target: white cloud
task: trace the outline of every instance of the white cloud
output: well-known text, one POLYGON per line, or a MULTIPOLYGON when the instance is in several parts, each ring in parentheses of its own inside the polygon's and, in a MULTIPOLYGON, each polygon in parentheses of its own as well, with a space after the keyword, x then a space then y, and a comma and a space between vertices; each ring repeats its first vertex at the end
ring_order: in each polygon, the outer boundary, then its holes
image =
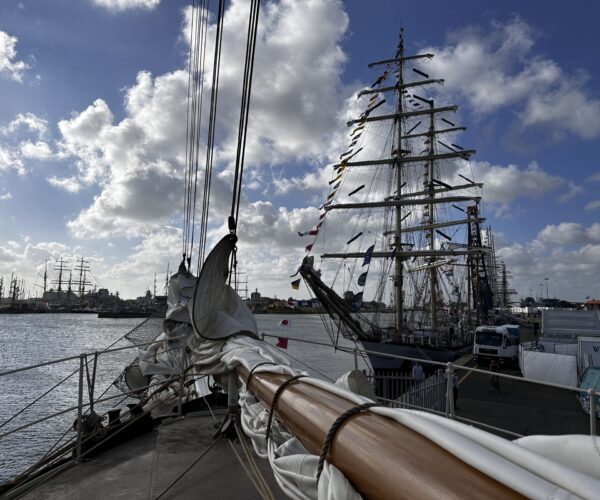
POLYGON ((25 172, 25 167, 21 158, 16 152, 9 148, 4 147, 0 145, 0 171, 6 171, 12 169, 16 170, 22 176, 25 172))
POLYGON ((536 33, 527 23, 517 17, 506 23, 492 23, 491 29, 485 31, 471 28, 453 33, 450 37, 450 44, 442 48, 427 48, 436 55, 432 63, 435 75, 446 79, 446 89, 451 93, 459 95, 468 101, 477 113, 488 113, 504 106, 519 104, 522 110, 519 114, 522 126, 544 125, 558 131, 567 131, 585 139, 590 139, 600 135, 600 101, 586 86, 588 75, 582 71, 570 74, 554 61, 534 52, 536 33))
POLYGON ((94 4, 107 9, 113 12, 119 12, 127 10, 138 9, 152 10, 159 5, 161 0, 92 0, 94 4))
POLYGON ((42 160, 50 158, 52 156, 52 152, 49 146, 46 142, 41 141, 33 142, 29 141, 25 141, 20 143, 19 147, 20 149, 21 155, 25 158, 37 159, 42 160))
POLYGON ((47 121, 39 117, 32 113, 23 113, 15 116, 13 120, 4 125, 0 126, 0 136, 6 137, 5 143, 0 143, 0 171, 14 169, 21 175, 26 174, 26 165, 24 160, 31 159, 46 159, 51 156, 51 152, 50 148, 46 142, 39 140, 47 134, 47 121), (34 140, 21 140, 26 136, 32 137, 34 140))
POLYGON ((580 186, 569 180, 568 185, 568 191, 562 194, 558 199, 560 203, 565 203, 578 195, 583 193, 584 191, 583 187, 580 186))
POLYGON ((565 185, 569 185, 569 190, 560 197, 566 201, 572 196, 571 192, 574 188, 562 177, 550 174, 543 170, 536 162, 532 162, 525 168, 512 164, 506 166, 496 165, 483 161, 458 161, 454 164, 456 169, 449 184, 458 185, 465 184, 465 180, 458 175, 460 174, 470 179, 483 183, 483 200, 492 206, 497 217, 511 217, 511 204, 518 200, 525 199, 538 199, 558 190, 565 185))
POLYGON ((12 198, 12 194, 10 192, 6 192, 0 195, 0 201, 4 201, 9 200, 12 198))
POLYGON ((46 120, 32 113, 18 113, 12 121, 5 125, 0 127, 0 134, 5 135, 10 135, 21 129, 34 133, 39 138, 43 137, 47 132, 48 124, 46 120))
MULTIPOLYGON (((98 185, 102 190, 90 206, 67 224, 77 237, 144 236, 168 223, 175 221, 183 205, 183 167, 185 160, 185 121, 187 101, 187 71, 180 70, 158 76, 140 72, 135 83, 125 91, 125 118, 115 124, 113 113, 101 98, 81 112, 58 124, 61 135, 59 154, 65 158, 72 158, 77 169, 77 182, 98 185)), ((349 21, 339 1, 300 3, 286 0, 279 3, 266 4, 261 14, 246 157, 246 179, 254 190, 267 189, 271 184, 270 168, 301 160, 313 164, 330 154, 329 146, 333 137, 340 129, 342 118, 339 114, 344 98, 340 76, 345 57, 339 43, 349 21), (318 24, 318 32, 311 28, 318 24)), ((219 96, 218 142, 215 153, 211 207, 219 225, 227 212, 231 193, 231 170, 235 154, 248 8, 248 2, 233 1, 226 12, 219 96)), ((210 86, 211 74, 206 74, 205 90, 210 86)), ((211 23, 208 39, 217 28, 211 23)), ((210 41, 207 53, 212 51, 210 41)))
POLYGON ((531 294, 539 295, 539 283, 544 283, 544 278, 549 277, 550 295, 569 300, 582 300, 586 295, 600 296, 600 288, 597 278, 597 271, 600 265, 600 223, 595 223, 587 227, 577 223, 561 223, 554 225, 549 225, 542 229, 533 240, 523 243, 507 243, 499 245, 499 255, 513 275, 512 284, 522 298, 531 294))
POLYGON ((16 48, 17 38, 3 31, 0 31, 0 76, 5 76, 15 81, 21 81, 24 73, 29 67, 29 65, 22 61, 16 60, 17 53, 16 48))
POLYGON ((77 193, 81 189, 81 185, 74 177, 64 178, 51 177, 47 179, 49 183, 53 186, 71 193, 77 193))
POLYGON ((586 205, 584 209, 587 210, 594 210, 600 208, 600 198, 599 200, 595 200, 588 203, 586 205))

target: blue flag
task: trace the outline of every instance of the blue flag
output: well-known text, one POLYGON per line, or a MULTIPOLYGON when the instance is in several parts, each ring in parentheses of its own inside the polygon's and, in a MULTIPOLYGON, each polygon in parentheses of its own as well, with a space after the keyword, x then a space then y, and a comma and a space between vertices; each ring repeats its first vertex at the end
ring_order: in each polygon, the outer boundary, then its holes
POLYGON ((368 272, 368 270, 360 275, 357 281, 357 284, 364 287, 365 285, 368 272))
POLYGON ((363 302, 362 300, 363 296, 363 292, 362 292, 355 294, 352 299, 352 308, 354 312, 356 312, 360 310, 362 306, 363 302))
POLYGON ((365 254, 362 266, 369 265, 373 254, 374 248, 375 245, 372 245, 372 246, 368 248, 365 254))

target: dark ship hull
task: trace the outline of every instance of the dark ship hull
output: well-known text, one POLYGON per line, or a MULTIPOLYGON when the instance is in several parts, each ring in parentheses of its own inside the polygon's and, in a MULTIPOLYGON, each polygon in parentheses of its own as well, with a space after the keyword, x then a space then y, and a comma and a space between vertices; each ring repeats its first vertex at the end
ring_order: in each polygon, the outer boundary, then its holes
MULTIPOLYGON (((404 343, 380 342, 366 341, 360 341, 366 350, 387 355, 402 356, 445 363, 454 361, 471 350, 471 345, 459 345, 455 347, 451 347, 437 348, 404 343)), ((412 362, 407 360, 388 358, 369 353, 369 358, 375 374, 396 371, 406 371, 410 370, 412 362)))

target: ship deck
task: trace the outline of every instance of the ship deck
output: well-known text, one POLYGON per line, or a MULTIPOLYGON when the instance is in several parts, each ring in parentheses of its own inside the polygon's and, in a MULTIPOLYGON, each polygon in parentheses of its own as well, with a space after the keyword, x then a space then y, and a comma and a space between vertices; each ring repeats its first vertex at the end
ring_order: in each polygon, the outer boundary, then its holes
MULTIPOLYGON (((109 498, 114 499, 157 499, 175 479, 203 453, 212 442, 216 430, 214 418, 205 412, 198 413, 164 422, 151 432, 120 445, 90 460, 75 465, 44 481, 22 497, 29 499, 54 499, 59 498, 64 500, 109 498)), ((231 449, 226 438, 221 438, 214 447, 160 499, 221 499, 232 498, 257 499, 261 498, 231 449)), ((268 461, 255 457, 256 462, 276 498, 284 498, 274 479, 268 461)), ((235 447, 243 458, 243 453, 238 443, 235 447)))

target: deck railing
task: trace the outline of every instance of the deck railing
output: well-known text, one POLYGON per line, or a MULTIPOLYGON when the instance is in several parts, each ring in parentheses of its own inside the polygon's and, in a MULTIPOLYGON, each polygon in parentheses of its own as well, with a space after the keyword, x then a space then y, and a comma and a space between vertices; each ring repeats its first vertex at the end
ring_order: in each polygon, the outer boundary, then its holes
MULTIPOLYGON (((381 376, 372 380, 375 387, 379 387, 379 402, 392 407, 401 407, 429 411, 514 437, 521 436, 515 432, 482 422, 456 415, 453 386, 455 372, 462 374, 471 373, 482 374, 488 377, 495 376, 501 379, 530 383, 539 386, 569 391, 589 401, 589 433, 596 436, 596 399, 600 394, 590 389, 585 389, 529 379, 504 373, 493 373, 487 370, 455 363, 444 363, 428 360, 382 353, 337 345, 336 351, 346 353, 355 357, 378 356, 390 359, 399 359, 411 362, 417 361, 436 373, 423 381, 416 381, 412 378, 399 372, 381 376)), ((164 341, 161 340, 85 353, 7 370, 0 372, 1 377, 51 365, 79 360, 79 367, 62 381, 78 374, 78 400, 77 404, 0 432, 0 448, 4 439, 11 435, 25 430, 61 415, 77 412, 76 435, 65 443, 58 446, 69 430, 54 445, 42 458, 47 458, 53 449, 65 450, 61 458, 72 454, 74 462, 86 453, 81 450, 85 439, 82 426, 82 417, 97 404, 125 398, 168 382, 179 383, 179 387, 183 389, 186 378, 190 376, 182 371, 170 379, 112 396, 104 397, 106 390, 99 397, 94 397, 95 379, 88 376, 90 360, 96 361, 99 357, 113 353, 147 347, 164 341)), ((0 422, 0 430, 53 391, 60 384, 56 384, 4 422, 0 422)), ((287 337, 289 341, 332 347, 327 343, 287 337)), ((182 413, 182 391, 179 392, 178 415, 182 413)), ((263 338, 277 338, 282 336, 263 333, 263 338)), ((129 415, 131 422, 135 421, 134 415, 129 415)), ((54 461, 58 460, 61 456, 55 456, 54 461)))
MULTIPOLYGON (((345 352, 354 356, 375 356, 390 359, 395 359, 412 362, 417 362, 432 369, 443 369, 446 386, 446 405, 443 413, 446 417, 462 421, 509 435, 521 437, 518 433, 482 422, 456 415, 453 386, 454 374, 463 375, 468 373, 484 375, 489 378, 496 377, 501 380, 509 380, 536 385, 540 387, 547 387, 571 392, 587 403, 583 405, 589 414, 589 434, 597 436, 596 415, 597 411, 596 402, 600 394, 592 389, 587 389, 521 377, 499 372, 493 372, 479 368, 451 362, 446 363, 430 360, 390 354, 363 349, 347 347, 336 345, 335 350, 341 352, 345 352)), ((309 340, 299 339, 291 337, 284 337, 291 341, 331 347, 331 344, 309 340)), ((439 412, 436 410, 418 405, 404 405, 408 407, 428 411, 439 412)), ((262 333, 262 338, 279 338, 283 336, 262 333)), ((389 404, 397 404, 396 399, 385 401, 389 404)), ((380 398, 383 402, 388 398, 380 398)))

